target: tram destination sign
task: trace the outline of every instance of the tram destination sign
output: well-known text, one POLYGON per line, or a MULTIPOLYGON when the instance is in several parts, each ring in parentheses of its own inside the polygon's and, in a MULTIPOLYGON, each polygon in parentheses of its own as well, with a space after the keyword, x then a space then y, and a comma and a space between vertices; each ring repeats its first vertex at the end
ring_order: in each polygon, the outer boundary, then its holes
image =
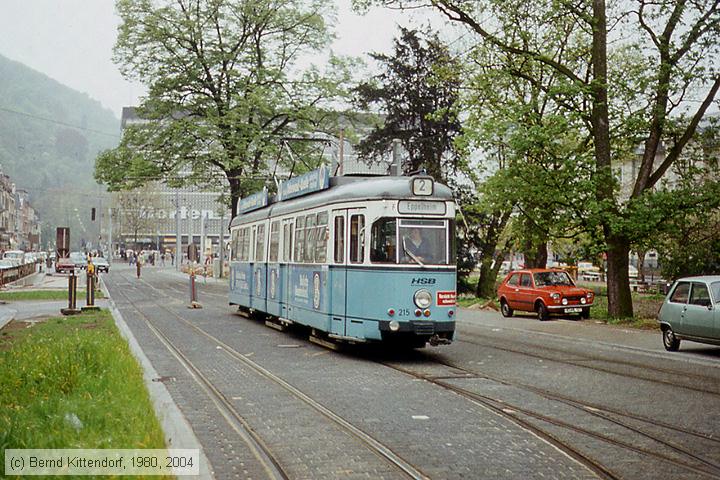
POLYGON ((329 171, 324 165, 321 168, 291 179, 283 181, 280 185, 279 190, 279 200, 283 201, 329 188, 329 171))
POLYGON ((446 206, 444 202, 434 201, 408 200, 400 200, 398 204, 398 211, 402 214, 419 214, 440 215, 444 215, 446 212, 446 206))
POLYGON ((245 213, 264 207, 268 205, 268 192, 266 188, 261 191, 243 198, 238 201, 237 212, 239 214, 245 213))

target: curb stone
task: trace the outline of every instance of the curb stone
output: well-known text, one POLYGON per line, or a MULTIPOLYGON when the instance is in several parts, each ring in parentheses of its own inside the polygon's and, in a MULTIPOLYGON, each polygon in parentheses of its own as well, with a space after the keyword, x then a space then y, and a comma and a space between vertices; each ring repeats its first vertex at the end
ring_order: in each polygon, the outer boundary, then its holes
POLYGON ((144 380, 164 432, 167 444, 173 448, 198 449, 200 460, 200 467, 199 476, 178 476, 178 478, 206 479, 213 480, 209 461, 201 445, 187 420, 178 407, 162 382, 153 382, 152 378, 160 377, 145 354, 114 303, 102 279, 99 284, 107 299, 116 325, 127 341, 132 352, 142 367, 144 380))
POLYGON ((15 319, 17 311, 8 307, 0 306, 0 329, 4 328, 8 323, 15 319))

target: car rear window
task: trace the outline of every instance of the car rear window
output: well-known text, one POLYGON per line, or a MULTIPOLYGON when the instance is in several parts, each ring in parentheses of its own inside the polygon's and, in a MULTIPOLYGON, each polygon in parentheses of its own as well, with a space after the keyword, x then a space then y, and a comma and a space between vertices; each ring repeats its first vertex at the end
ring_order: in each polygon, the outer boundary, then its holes
POLYGON ((686 282, 680 282, 674 290, 670 299, 670 302, 675 303, 687 303, 688 298, 690 289, 690 283, 686 282))
POLYGON ((529 274, 522 274, 520 285, 524 287, 528 287, 532 286, 531 280, 529 274))
POLYGON ((519 282, 519 279, 520 275, 518 274, 513 274, 510 278, 507 283, 509 285, 517 286, 519 282))

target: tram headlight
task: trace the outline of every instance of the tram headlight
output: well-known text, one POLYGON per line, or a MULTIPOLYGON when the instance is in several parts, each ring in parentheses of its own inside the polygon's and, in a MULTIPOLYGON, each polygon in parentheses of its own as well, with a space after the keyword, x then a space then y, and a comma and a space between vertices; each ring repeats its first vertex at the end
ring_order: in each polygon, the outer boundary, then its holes
POLYGON ((395 321, 391 321, 390 323, 389 321, 389 327, 391 331, 395 332, 399 330, 400 326, 399 322, 395 321))
POLYGON ((425 309, 429 307, 432 303, 432 294, 428 290, 424 289, 419 289, 421 290, 416 291, 414 295, 414 302, 419 309, 425 309))

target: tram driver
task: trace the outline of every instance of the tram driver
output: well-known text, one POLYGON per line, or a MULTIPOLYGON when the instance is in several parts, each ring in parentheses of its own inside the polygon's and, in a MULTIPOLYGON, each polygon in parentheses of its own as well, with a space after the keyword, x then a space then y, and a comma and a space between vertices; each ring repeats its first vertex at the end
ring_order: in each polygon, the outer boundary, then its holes
POLYGON ((418 260, 424 263, 431 263, 433 260, 433 251, 430 242, 423 236, 420 228, 415 227, 410 230, 409 236, 405 237, 403 246, 408 256, 409 256, 414 260, 418 260))

